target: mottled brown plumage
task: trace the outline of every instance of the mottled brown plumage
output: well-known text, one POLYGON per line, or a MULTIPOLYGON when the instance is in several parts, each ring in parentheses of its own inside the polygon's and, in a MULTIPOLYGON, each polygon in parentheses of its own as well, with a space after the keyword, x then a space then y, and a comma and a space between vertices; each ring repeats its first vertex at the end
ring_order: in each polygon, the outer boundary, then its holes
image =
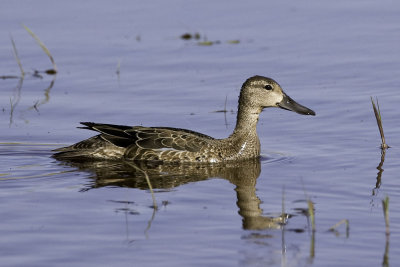
POLYGON ((255 76, 248 79, 243 85, 240 93, 236 127, 234 131, 227 139, 216 139, 200 133, 183 129, 164 127, 125 126, 108 124, 101 124, 89 122, 81 122, 86 126, 82 128, 96 131, 100 134, 70 146, 58 149, 54 157, 61 160, 108 159, 116 160, 121 159, 132 161, 193 162, 215 163, 254 158, 260 156, 260 144, 256 129, 259 115, 265 107, 278 107, 306 115, 316 115, 313 111, 297 103, 284 93, 278 83, 267 77, 255 76))

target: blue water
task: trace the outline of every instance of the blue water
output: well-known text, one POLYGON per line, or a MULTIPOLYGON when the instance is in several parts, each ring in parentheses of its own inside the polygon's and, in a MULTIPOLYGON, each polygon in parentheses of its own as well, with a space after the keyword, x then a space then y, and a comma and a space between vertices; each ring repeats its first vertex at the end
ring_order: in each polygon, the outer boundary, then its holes
POLYGON ((94 1, 77 2, 31 1, 5 1, 0 11, 0 76, 21 75, 13 54, 10 36, 14 39, 22 65, 27 73, 21 83, 18 79, 0 79, 0 257, 4 266, 132 266, 375 266, 383 264, 385 254, 392 265, 399 261, 400 198, 398 177, 399 169, 398 113, 400 74, 400 5, 392 1, 279 2, 255 1, 250 4, 239 1, 191 2, 177 0, 146 3, 94 1), (237 101, 240 87, 247 78, 256 74, 272 77, 279 82, 287 94, 300 103, 316 111, 317 117, 303 116, 283 110, 267 109, 261 114, 258 129, 264 158, 258 163, 223 170, 234 178, 229 179, 219 170, 208 170, 212 175, 187 170, 168 170, 172 175, 161 179, 153 172, 157 212, 152 207, 152 196, 142 179, 123 179, 127 166, 71 166, 51 158, 51 150, 93 136, 92 132, 76 128, 81 120, 120 124, 187 128, 220 138, 228 136, 235 125, 237 101), (386 153, 377 189, 378 166, 381 162, 380 139, 369 96, 378 97, 387 142, 391 147, 386 153), (46 55, 20 24, 28 26, 47 46, 54 58, 59 71, 56 76, 32 77, 33 70, 45 70, 53 67, 46 55), (291 214, 284 226, 275 224, 255 231, 254 223, 281 215, 283 201, 285 213, 291 214), (381 200, 390 197, 390 237, 386 239, 381 200), (312 234, 308 217, 302 212, 307 209, 307 198, 315 205, 316 233, 312 234), (200 33, 201 40, 215 42, 210 46, 199 45, 197 40, 181 40, 183 33, 200 33), (338 227, 338 235, 327 230, 342 219, 350 220, 348 236, 344 224, 338 227), (243 216, 248 206, 257 209, 257 219, 243 216), (224 108, 225 98, 227 113, 213 112, 224 108))

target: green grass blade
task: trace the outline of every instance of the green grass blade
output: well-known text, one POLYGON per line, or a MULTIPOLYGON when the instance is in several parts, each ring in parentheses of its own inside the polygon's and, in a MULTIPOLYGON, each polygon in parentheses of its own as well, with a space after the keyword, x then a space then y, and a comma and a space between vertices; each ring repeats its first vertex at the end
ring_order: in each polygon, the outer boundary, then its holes
POLYGON ((316 231, 315 220, 314 206, 313 202, 309 199, 307 200, 308 208, 308 213, 310 217, 312 229, 312 232, 315 232, 316 231))

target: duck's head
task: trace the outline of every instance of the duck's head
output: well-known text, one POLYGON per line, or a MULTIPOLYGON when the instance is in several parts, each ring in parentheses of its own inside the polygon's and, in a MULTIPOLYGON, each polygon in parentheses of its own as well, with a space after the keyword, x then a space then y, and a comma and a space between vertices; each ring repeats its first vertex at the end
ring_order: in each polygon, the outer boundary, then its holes
POLYGON ((315 115, 314 111, 304 106, 299 104, 287 95, 285 93, 277 82, 270 78, 265 77, 261 76, 255 76, 246 80, 242 87, 239 100, 239 106, 246 106, 256 110, 260 113, 264 108, 271 107, 277 107, 295 112, 304 115, 315 115))

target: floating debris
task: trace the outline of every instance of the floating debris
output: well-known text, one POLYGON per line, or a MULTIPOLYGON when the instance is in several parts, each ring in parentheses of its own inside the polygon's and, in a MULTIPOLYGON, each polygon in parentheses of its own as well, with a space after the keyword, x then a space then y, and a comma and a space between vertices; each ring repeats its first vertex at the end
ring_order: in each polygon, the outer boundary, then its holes
POLYGON ((47 73, 46 74, 50 75, 54 75, 58 72, 54 69, 49 69, 43 72, 47 73))
POLYGON ((190 40, 192 39, 199 40, 201 37, 199 33, 195 33, 193 34, 189 33, 186 33, 182 34, 180 38, 184 40, 190 40))
MULTIPOLYGON (((212 41, 208 40, 206 36, 203 36, 203 37, 198 33, 193 33, 195 34, 189 33, 185 33, 181 35, 180 38, 184 40, 200 40, 202 37, 203 41, 201 41, 197 42, 197 45, 202 46, 211 46, 215 44, 219 44, 223 43, 219 40, 212 41)), ((239 44, 241 40, 235 39, 232 40, 224 41, 225 43, 232 44, 239 44)))

